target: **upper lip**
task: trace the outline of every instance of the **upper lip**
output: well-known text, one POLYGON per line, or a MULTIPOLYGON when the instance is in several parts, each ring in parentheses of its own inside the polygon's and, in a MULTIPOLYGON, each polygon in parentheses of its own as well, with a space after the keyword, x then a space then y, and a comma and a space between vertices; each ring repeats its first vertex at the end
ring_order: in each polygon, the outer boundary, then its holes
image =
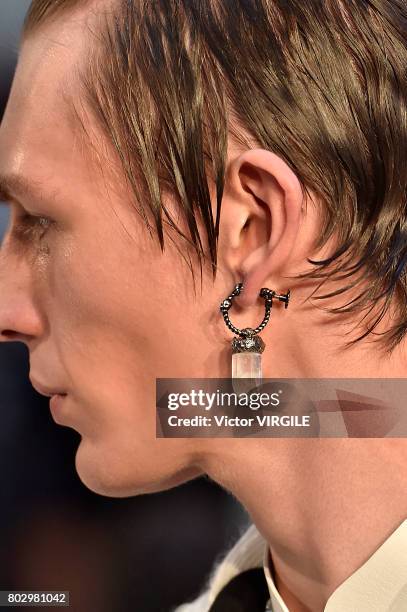
POLYGON ((66 392, 62 391, 62 390, 49 387, 40 383, 31 377, 30 376, 30 380, 32 385, 36 391, 42 395, 49 397, 51 397, 55 395, 66 395, 66 392))

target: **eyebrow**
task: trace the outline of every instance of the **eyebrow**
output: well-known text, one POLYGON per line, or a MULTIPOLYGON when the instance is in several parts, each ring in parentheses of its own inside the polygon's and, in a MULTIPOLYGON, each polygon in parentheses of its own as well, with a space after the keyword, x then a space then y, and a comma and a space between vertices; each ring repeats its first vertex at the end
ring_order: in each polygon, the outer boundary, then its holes
POLYGON ((38 184, 32 183, 22 176, 15 174, 11 174, 7 175, 0 175, 0 204, 12 200, 18 200, 22 197, 33 196, 41 197, 41 192, 38 184))

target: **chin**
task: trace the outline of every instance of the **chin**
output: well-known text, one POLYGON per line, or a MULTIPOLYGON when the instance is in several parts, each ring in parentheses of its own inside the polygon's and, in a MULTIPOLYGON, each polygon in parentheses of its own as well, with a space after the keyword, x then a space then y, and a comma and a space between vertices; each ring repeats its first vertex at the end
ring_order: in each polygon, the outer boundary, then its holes
POLYGON ((119 498, 129 497, 168 490, 203 475, 202 471, 194 466, 173 466, 166 464, 156 465, 157 458, 148 457, 142 462, 138 461, 133 464, 124 458, 117 456, 113 459, 104 453, 98 451, 82 441, 77 450, 75 460, 75 467, 79 478, 84 485, 94 493, 108 497, 119 498))

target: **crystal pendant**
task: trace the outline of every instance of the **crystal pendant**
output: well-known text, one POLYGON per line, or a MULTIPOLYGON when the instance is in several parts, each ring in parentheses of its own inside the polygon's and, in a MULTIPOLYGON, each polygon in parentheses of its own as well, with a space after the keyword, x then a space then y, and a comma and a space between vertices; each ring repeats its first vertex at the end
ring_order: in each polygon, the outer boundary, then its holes
POLYGON ((261 385, 262 381, 262 362, 261 355, 265 348, 265 344, 260 336, 254 334, 253 330, 248 328, 241 331, 243 336, 234 338, 232 342, 232 384, 233 388, 236 393, 246 393, 261 385))

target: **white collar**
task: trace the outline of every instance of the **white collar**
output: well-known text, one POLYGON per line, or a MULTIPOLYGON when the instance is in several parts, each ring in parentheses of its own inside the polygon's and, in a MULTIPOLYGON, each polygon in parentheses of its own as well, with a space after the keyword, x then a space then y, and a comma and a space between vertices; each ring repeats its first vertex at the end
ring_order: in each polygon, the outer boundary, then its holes
MULTIPOLYGON (((367 561, 350 576, 331 594, 323 612, 407 612, 407 518, 371 556, 367 561)), ((254 525, 251 525, 214 571, 211 578, 206 600, 210 606, 219 592, 237 573, 256 567, 263 567, 270 592, 271 607, 273 612, 289 612, 273 581, 268 564, 268 545, 254 525)))

